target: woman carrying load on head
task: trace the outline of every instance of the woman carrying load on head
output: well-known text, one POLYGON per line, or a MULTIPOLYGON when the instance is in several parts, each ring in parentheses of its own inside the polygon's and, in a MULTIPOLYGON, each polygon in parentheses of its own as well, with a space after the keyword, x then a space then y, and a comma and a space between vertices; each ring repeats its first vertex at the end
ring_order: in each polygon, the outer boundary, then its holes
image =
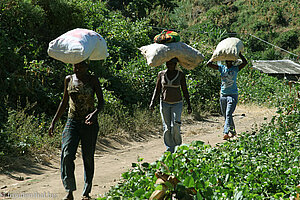
POLYGON ((93 175, 94 175, 94 155, 97 137, 99 128, 97 118, 98 113, 102 108, 104 104, 103 95, 98 79, 94 76, 88 73, 88 65, 84 62, 73 65, 74 74, 66 76, 64 86, 64 93, 63 98, 53 119, 48 131, 50 136, 53 136, 55 124, 65 111, 69 103, 68 119, 62 135, 61 171, 61 176, 63 184, 67 193, 65 200, 74 200, 73 193, 76 189, 76 185, 74 173, 75 168, 74 161, 76 157, 76 152, 80 141, 81 141, 82 155, 84 166, 84 188, 82 196, 82 199, 90 199, 89 193, 91 192, 93 175), (98 104, 97 108, 94 107, 95 93, 98 100, 98 104))
POLYGON ((176 57, 166 62, 167 69, 159 72, 157 78, 156 86, 150 103, 149 107, 152 111, 154 108, 154 102, 160 95, 160 110, 162 119, 164 136, 164 142, 167 148, 167 150, 174 154, 175 150, 175 147, 181 145, 182 141, 180 132, 181 120, 181 116, 183 105, 182 97, 182 93, 187 103, 189 115, 192 111, 190 103, 189 94, 187 88, 185 74, 180 70, 176 68, 178 60, 176 57))
POLYGON ((223 133, 223 139, 226 140, 230 138, 229 133, 231 133, 231 137, 232 137, 236 136, 236 132, 234 123, 232 115, 236 107, 238 100, 238 90, 236 82, 237 78, 237 73, 248 64, 248 63, 244 56, 240 53, 239 54, 239 55, 242 60, 242 64, 238 65, 237 66, 233 65, 233 61, 230 61, 226 60, 226 65, 218 65, 211 63, 213 62, 208 62, 207 65, 208 66, 219 71, 221 74, 221 85, 220 104, 222 115, 223 115, 225 119, 225 123, 223 133))

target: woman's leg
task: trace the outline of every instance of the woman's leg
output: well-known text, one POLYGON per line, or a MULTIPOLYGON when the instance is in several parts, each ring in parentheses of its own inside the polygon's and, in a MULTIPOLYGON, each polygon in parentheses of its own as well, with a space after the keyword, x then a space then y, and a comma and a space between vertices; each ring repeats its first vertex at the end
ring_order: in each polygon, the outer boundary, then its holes
POLYGON ((83 196, 89 196, 90 191, 91 192, 93 176, 94 176, 94 155, 99 128, 98 124, 94 124, 90 125, 82 124, 82 126, 80 132, 81 143, 82 151, 82 156, 84 164, 84 183, 83 196))
POLYGON ((237 95, 229 95, 225 98, 227 99, 227 103, 225 115, 225 120, 224 133, 227 134, 230 132, 235 132, 235 127, 232 115, 235 110, 237 103, 237 95))
POLYGON ((234 112, 235 111, 238 100, 238 96, 237 94, 235 95, 231 95, 232 99, 232 103, 230 108, 229 108, 231 115, 231 119, 229 127, 229 131, 233 136, 237 134, 236 133, 234 121, 232 115, 234 112))
POLYGON ((79 143, 79 135, 77 131, 77 123, 70 119, 69 118, 62 134, 62 143, 61 164, 61 176, 63 184, 67 192, 71 192, 75 190, 76 190, 76 184, 75 177, 74 173, 75 167, 74 161, 76 157, 77 148, 79 143))
POLYGON ((225 96, 221 95, 220 98, 220 106, 222 115, 224 116, 225 122, 223 133, 224 134, 228 134, 226 125, 226 117, 227 101, 227 96, 225 96))
POLYGON ((181 145, 182 143, 182 139, 180 130, 181 126, 181 117, 183 104, 184 103, 180 102, 173 105, 171 110, 172 116, 171 124, 173 128, 172 127, 173 132, 172 135, 176 146, 181 145))
POLYGON ((172 136, 171 129, 171 109, 170 104, 164 102, 160 102, 160 110, 162 119, 163 127, 163 132, 164 142, 167 148, 167 151, 174 152, 174 149, 176 145, 172 136))

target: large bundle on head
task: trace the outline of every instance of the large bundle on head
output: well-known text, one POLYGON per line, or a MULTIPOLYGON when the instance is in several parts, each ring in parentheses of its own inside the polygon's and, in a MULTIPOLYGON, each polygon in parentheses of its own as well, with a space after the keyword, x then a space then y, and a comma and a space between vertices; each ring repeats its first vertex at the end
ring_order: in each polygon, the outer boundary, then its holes
POLYGON ((49 43, 48 52, 49 56, 66 63, 73 63, 71 64, 79 63, 87 59, 92 60, 102 60, 108 57, 107 46, 106 42, 102 36, 96 32, 90 30, 77 28, 73 30, 69 31, 55 39, 49 43))
POLYGON ((171 43, 161 44, 156 43, 140 47, 139 49, 146 59, 147 60, 147 64, 153 67, 159 66, 163 64, 171 59, 175 57, 178 59, 180 65, 185 68, 188 69, 193 69, 199 65, 201 61, 203 61, 204 57, 199 51, 188 45, 184 43, 180 42, 175 42, 171 43))
POLYGON ((217 45, 216 49, 213 54, 211 59, 208 61, 223 61, 227 60, 234 61, 238 59, 239 55, 240 52, 243 51, 244 46, 243 45, 242 41, 240 39, 232 37, 233 38, 228 38, 223 40, 217 45))

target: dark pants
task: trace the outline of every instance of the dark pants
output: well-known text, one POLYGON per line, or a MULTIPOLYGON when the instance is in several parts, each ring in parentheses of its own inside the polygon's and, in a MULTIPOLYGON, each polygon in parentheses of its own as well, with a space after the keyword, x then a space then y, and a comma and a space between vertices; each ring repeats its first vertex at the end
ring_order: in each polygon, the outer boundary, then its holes
POLYGON ((94 155, 97 137, 99 129, 98 124, 88 125, 82 122, 77 121, 73 119, 68 119, 62 135, 62 143, 61 166, 61 176, 63 184, 67 192, 76 190, 76 184, 74 172, 75 168, 74 159, 75 161, 77 149, 80 141, 81 141, 82 156, 84 164, 84 186, 83 195, 88 195, 91 191, 93 175, 94 175, 94 155))

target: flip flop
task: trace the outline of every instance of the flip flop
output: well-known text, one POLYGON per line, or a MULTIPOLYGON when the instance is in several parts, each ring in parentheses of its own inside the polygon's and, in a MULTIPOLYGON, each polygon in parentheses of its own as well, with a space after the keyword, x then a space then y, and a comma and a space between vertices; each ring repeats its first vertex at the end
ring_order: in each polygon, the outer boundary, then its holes
POLYGON ((85 200, 91 200, 91 197, 89 196, 82 196, 82 198, 80 199, 85 200))
POLYGON ((73 195, 72 197, 68 197, 68 195, 61 200, 74 200, 74 199, 73 195))
POLYGON ((231 138, 230 137, 228 134, 224 134, 223 139, 223 140, 227 140, 231 138))

